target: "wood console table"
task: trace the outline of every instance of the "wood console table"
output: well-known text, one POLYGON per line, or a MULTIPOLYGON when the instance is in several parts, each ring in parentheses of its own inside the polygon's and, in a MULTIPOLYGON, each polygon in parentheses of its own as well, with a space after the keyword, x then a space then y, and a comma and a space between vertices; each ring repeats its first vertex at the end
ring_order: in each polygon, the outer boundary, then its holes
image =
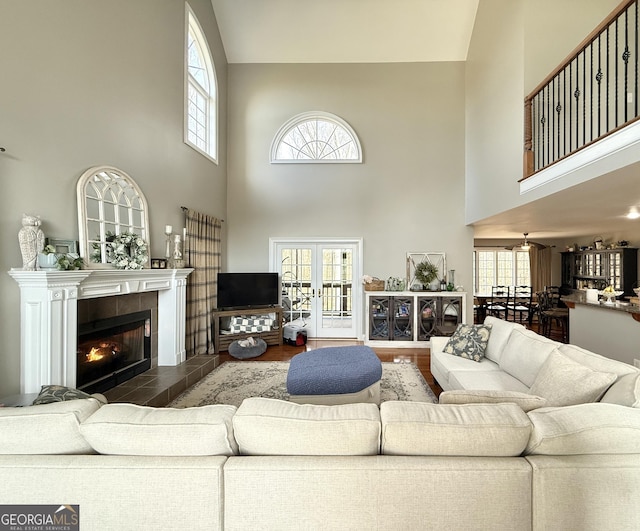
POLYGON ((273 306, 269 307, 213 311, 214 323, 214 345, 216 353, 228 350, 229 346, 233 341, 250 337, 257 337, 261 338, 269 345, 282 345, 283 341, 282 329, 283 317, 283 310, 281 306, 273 306), (222 333, 221 319, 239 316, 258 316, 267 314, 275 314, 274 324, 272 330, 265 332, 222 333))

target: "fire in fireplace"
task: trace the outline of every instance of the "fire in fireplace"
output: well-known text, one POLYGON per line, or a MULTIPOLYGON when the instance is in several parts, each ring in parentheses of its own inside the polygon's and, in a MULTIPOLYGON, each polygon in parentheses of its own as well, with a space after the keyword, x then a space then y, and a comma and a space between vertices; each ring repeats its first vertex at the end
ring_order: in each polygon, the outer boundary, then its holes
POLYGON ((151 365, 151 310, 137 312, 89 322, 78 326, 76 387, 88 393, 103 392, 116 386, 148 370, 151 365))

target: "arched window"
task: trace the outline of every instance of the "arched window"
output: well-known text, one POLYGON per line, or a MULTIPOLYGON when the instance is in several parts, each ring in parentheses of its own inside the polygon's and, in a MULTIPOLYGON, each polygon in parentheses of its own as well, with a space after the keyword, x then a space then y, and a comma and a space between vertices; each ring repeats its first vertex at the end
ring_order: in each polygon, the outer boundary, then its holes
POLYGON ((217 83, 213 61, 206 39, 199 23, 189 5, 186 3, 186 18, 187 22, 186 37, 186 58, 185 125, 185 142, 217 163, 217 83))
POLYGON ((299 114, 288 121, 279 129, 271 145, 271 163, 362 163, 362 149, 358 138, 354 130, 343 120, 337 116, 329 113, 316 111, 299 114))

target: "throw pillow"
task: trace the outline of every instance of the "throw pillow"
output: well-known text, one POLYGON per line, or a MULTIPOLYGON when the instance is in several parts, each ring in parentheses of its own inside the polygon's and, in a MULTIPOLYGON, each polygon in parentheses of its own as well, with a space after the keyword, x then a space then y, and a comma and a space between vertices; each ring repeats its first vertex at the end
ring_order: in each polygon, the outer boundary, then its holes
POLYGON ((34 401, 32 405, 37 405, 80 399, 92 398, 91 395, 77 389, 59 385, 43 385, 39 394, 34 401))
POLYGON ((640 374, 634 372, 620 377, 606 392, 600 401, 604 403, 610 403, 639 408, 640 406, 640 374))
POLYGON ((548 406, 557 407, 587 403, 597 401, 602 395, 617 378, 617 374, 596 371, 590 368, 580 364, 561 354, 557 350, 550 354, 537 375, 529 391, 532 394, 547 398, 548 406))
POLYGON ((520 407, 524 412, 547 406, 547 400, 541 397, 515 391, 491 390, 452 390, 442 392, 439 397, 439 404, 462 404, 495 403, 514 403, 520 407))
POLYGON ((491 325, 484 324, 476 325, 459 324, 456 330, 444 347, 443 352, 475 361, 480 362, 484 357, 491 331, 491 325))

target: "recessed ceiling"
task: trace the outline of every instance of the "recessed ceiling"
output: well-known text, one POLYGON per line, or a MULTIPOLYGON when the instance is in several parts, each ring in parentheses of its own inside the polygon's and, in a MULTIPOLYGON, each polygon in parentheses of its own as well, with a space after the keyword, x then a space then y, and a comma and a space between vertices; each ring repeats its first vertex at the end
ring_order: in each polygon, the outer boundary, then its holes
POLYGON ((498 214, 473 224, 475 238, 517 238, 524 232, 529 232, 532 239, 549 238, 558 238, 563 239, 571 237, 624 234, 632 232, 640 232, 640 219, 629 220, 625 215, 634 209, 640 211, 640 180, 637 175, 640 170, 640 163, 635 163, 618 170, 513 209, 498 214))
POLYGON ((220 31, 228 63, 348 63, 462 61, 466 59, 479 0, 211 0, 220 31))

